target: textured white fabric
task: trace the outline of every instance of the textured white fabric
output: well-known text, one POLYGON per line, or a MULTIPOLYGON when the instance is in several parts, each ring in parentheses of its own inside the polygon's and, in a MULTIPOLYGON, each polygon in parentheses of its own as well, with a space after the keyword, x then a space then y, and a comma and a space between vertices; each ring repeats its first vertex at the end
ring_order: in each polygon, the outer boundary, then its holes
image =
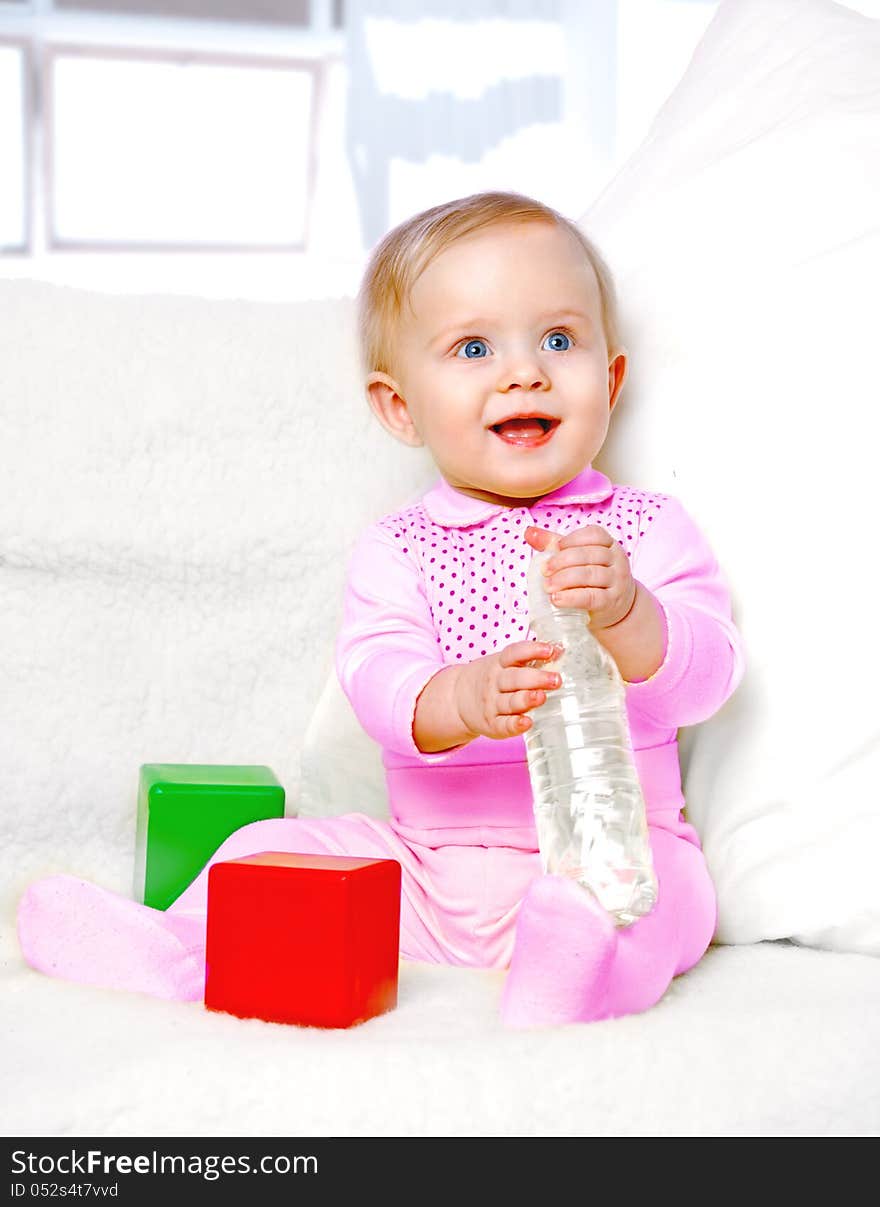
POLYGON ((880 979, 874 958, 763 944, 712 949, 650 1012, 621 1019, 523 1032, 501 1028, 498 1017, 504 973, 406 962, 401 966, 398 1009, 347 1031, 282 1026, 208 1012, 198 1003, 177 1003, 53 980, 20 966, 0 965, 6 1046, 0 1130, 4 1135, 133 1136, 390 1136, 877 1135, 880 1130, 880 979))
MULTIPOLYGON (((289 812, 384 808, 380 761, 337 690, 331 662, 346 556, 360 530, 434 479, 427 458, 392 442, 371 419, 356 376, 351 300, 290 306, 116 297, 0 280, 0 759, 4 786, 0 825, 0 949, 7 1086, 0 1126, 7 1135, 744 1134, 875 1134, 880 1130, 877 959, 770 944, 715 949, 647 1015, 526 1035, 499 1029, 500 973, 404 964, 399 1009, 350 1032, 315 1032, 208 1014, 200 1008, 50 980, 22 965, 12 927, 13 903, 28 881, 56 871, 86 876, 120 892, 131 889, 138 765, 143 762, 267 762, 286 784, 289 812)), ((736 195, 740 224, 723 208, 724 188, 707 190, 725 224, 676 250, 670 225, 612 227, 611 192, 591 220, 639 308, 626 314, 635 371, 613 429, 608 465, 646 488, 668 488, 694 508, 730 573, 756 672, 691 756, 687 786, 726 908, 723 939, 738 942, 789 931, 832 946, 856 943, 855 905, 865 905, 865 936, 875 933, 876 754, 867 743, 873 710, 846 705, 840 690, 860 674, 873 683, 859 609, 872 607, 872 510, 864 508, 875 446, 867 437, 877 375, 866 359, 871 309, 852 302, 859 266, 876 265, 876 246, 839 207, 841 227, 813 212, 801 226, 818 239, 784 255, 785 237, 811 190, 773 206, 788 177, 816 159, 812 191, 842 172, 853 207, 869 203, 872 110, 860 48, 876 57, 873 28, 827 3, 751 4, 742 54, 713 28, 693 63, 704 83, 694 96, 687 78, 658 122, 655 174, 667 160, 686 200, 720 171, 733 189, 737 160, 790 133, 781 168, 764 152, 771 185, 742 184, 736 195), (817 107, 792 126, 770 104, 766 128, 724 130, 746 109, 762 122, 752 70, 770 43, 805 88, 815 79, 817 107), (844 561, 857 596, 844 602, 828 567, 844 561), (791 793, 792 769, 819 794, 812 812, 791 793), (738 263, 759 235, 767 272, 738 263), (773 730, 790 706, 814 728, 773 730), (671 405, 692 384, 706 407, 671 405), (860 841, 842 858, 843 819, 860 841), (693 152, 704 110, 717 118, 693 152), (799 55, 786 40, 802 30, 808 42, 799 55), (846 53, 846 71, 832 75, 827 63, 846 53), (834 32, 849 28, 855 37, 845 52, 834 32), (773 34, 764 7, 785 16, 773 34), (817 917, 807 919, 809 879, 817 917), (736 457, 734 484, 722 454, 736 457), (727 323, 740 324, 735 351, 727 323)), ((645 185, 622 176, 616 200, 640 206, 645 225, 665 192, 645 160, 645 185)))
POLYGON ((176 298, 105 296, 34 283, 0 281, 0 756, 4 791, 0 851, 0 892, 7 903, 37 874, 73 872, 125 892, 131 890, 139 765, 150 762, 269 764, 286 787, 289 811, 295 812, 303 735, 331 667, 347 552, 362 527, 430 478, 420 454, 390 441, 370 413, 357 376, 351 299, 281 305, 176 298))
POLYGON ((732 944, 785 936, 816 946, 880 954, 880 897, 875 890, 880 842, 880 647, 876 618, 880 579, 876 555, 877 430, 876 285, 880 270, 880 23, 823 0, 739 0, 721 5, 679 85, 658 115, 644 143, 581 221, 607 255, 618 282, 632 373, 597 465, 614 478, 677 494, 703 527, 731 583, 736 618, 746 642, 747 673, 735 696, 713 720, 684 735, 688 815, 701 835, 719 896, 718 940, 732 944))

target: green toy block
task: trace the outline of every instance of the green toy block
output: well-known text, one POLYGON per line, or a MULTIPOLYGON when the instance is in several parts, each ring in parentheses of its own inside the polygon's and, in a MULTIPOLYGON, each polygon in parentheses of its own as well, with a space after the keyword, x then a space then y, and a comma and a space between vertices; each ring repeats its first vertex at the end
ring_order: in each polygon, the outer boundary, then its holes
POLYGON ((136 900, 157 909, 166 909, 188 886, 227 837, 250 822, 285 816, 285 792, 270 767, 181 764, 145 764, 140 767, 138 800, 134 890, 136 900))

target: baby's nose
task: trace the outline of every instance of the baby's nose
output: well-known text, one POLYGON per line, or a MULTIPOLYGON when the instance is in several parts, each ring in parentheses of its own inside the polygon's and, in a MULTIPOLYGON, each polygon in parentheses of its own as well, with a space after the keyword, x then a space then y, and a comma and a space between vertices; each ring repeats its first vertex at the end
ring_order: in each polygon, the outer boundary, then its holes
POLYGON ((507 367, 502 373, 499 389, 503 392, 519 389, 534 390, 548 389, 549 385, 549 378, 537 363, 524 363, 507 367))
POLYGON ((546 380, 542 378, 538 378, 529 383, 527 379, 522 381, 518 380, 511 380, 505 388, 508 391, 518 389, 525 389, 534 390, 546 388, 546 380))

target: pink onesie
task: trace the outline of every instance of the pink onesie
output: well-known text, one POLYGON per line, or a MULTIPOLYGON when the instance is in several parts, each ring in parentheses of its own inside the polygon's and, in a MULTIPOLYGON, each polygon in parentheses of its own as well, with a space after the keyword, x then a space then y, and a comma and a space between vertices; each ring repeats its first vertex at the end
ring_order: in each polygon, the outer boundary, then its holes
POLYGON ((330 818, 254 822, 231 835, 192 884, 164 914, 70 877, 52 877, 32 885, 19 904, 19 937, 29 963, 55 975, 180 998, 199 998, 203 991, 207 870, 211 863, 264 849, 393 857, 402 866, 401 955, 407 959, 509 969, 500 1009, 509 1025, 549 1024, 616 1016, 648 1008, 661 998, 673 977, 699 961, 715 932, 715 897, 695 830, 684 821, 676 729, 706 720, 729 698, 744 672, 725 581, 703 535, 674 497, 617 485, 589 466, 575 479, 528 507, 505 508, 464 495, 442 479, 419 500, 370 526, 352 551, 336 655, 338 677, 363 727, 381 748, 391 812, 387 822, 356 813, 330 818), (651 915, 617 930, 582 888, 541 872, 523 738, 478 739, 449 751, 424 755, 411 737, 416 700, 426 684, 444 666, 483 656, 529 636, 526 577, 531 551, 522 534, 531 525, 565 534, 590 523, 603 526, 631 558, 632 572, 661 602, 668 632, 664 663, 647 681, 626 684, 626 701, 635 757, 646 801, 659 895, 651 915), (89 941, 57 935, 61 913, 84 920, 89 941))

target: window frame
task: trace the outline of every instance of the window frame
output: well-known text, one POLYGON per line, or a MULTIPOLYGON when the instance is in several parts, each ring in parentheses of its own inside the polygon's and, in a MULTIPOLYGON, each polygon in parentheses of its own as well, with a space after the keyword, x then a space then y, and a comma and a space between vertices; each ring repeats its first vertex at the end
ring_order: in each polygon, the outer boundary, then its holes
POLYGON ((97 254, 246 255, 309 254, 317 184, 320 126, 325 107, 329 73, 344 51, 346 24, 334 25, 334 0, 312 0, 310 24, 306 26, 252 25, 235 22, 125 16, 111 20, 109 14, 56 9, 51 0, 26 0, 18 5, 0 1, 0 43, 22 49, 24 56, 23 160, 25 241, 22 246, 0 245, 0 265, 13 259, 38 259, 97 254), (144 57, 204 62, 217 62, 250 68, 306 70, 312 74, 312 107, 309 121, 305 215, 302 242, 277 244, 156 242, 71 241, 56 238, 51 226, 55 203, 51 158, 51 59, 59 52, 99 56, 106 51, 116 58, 144 57))

